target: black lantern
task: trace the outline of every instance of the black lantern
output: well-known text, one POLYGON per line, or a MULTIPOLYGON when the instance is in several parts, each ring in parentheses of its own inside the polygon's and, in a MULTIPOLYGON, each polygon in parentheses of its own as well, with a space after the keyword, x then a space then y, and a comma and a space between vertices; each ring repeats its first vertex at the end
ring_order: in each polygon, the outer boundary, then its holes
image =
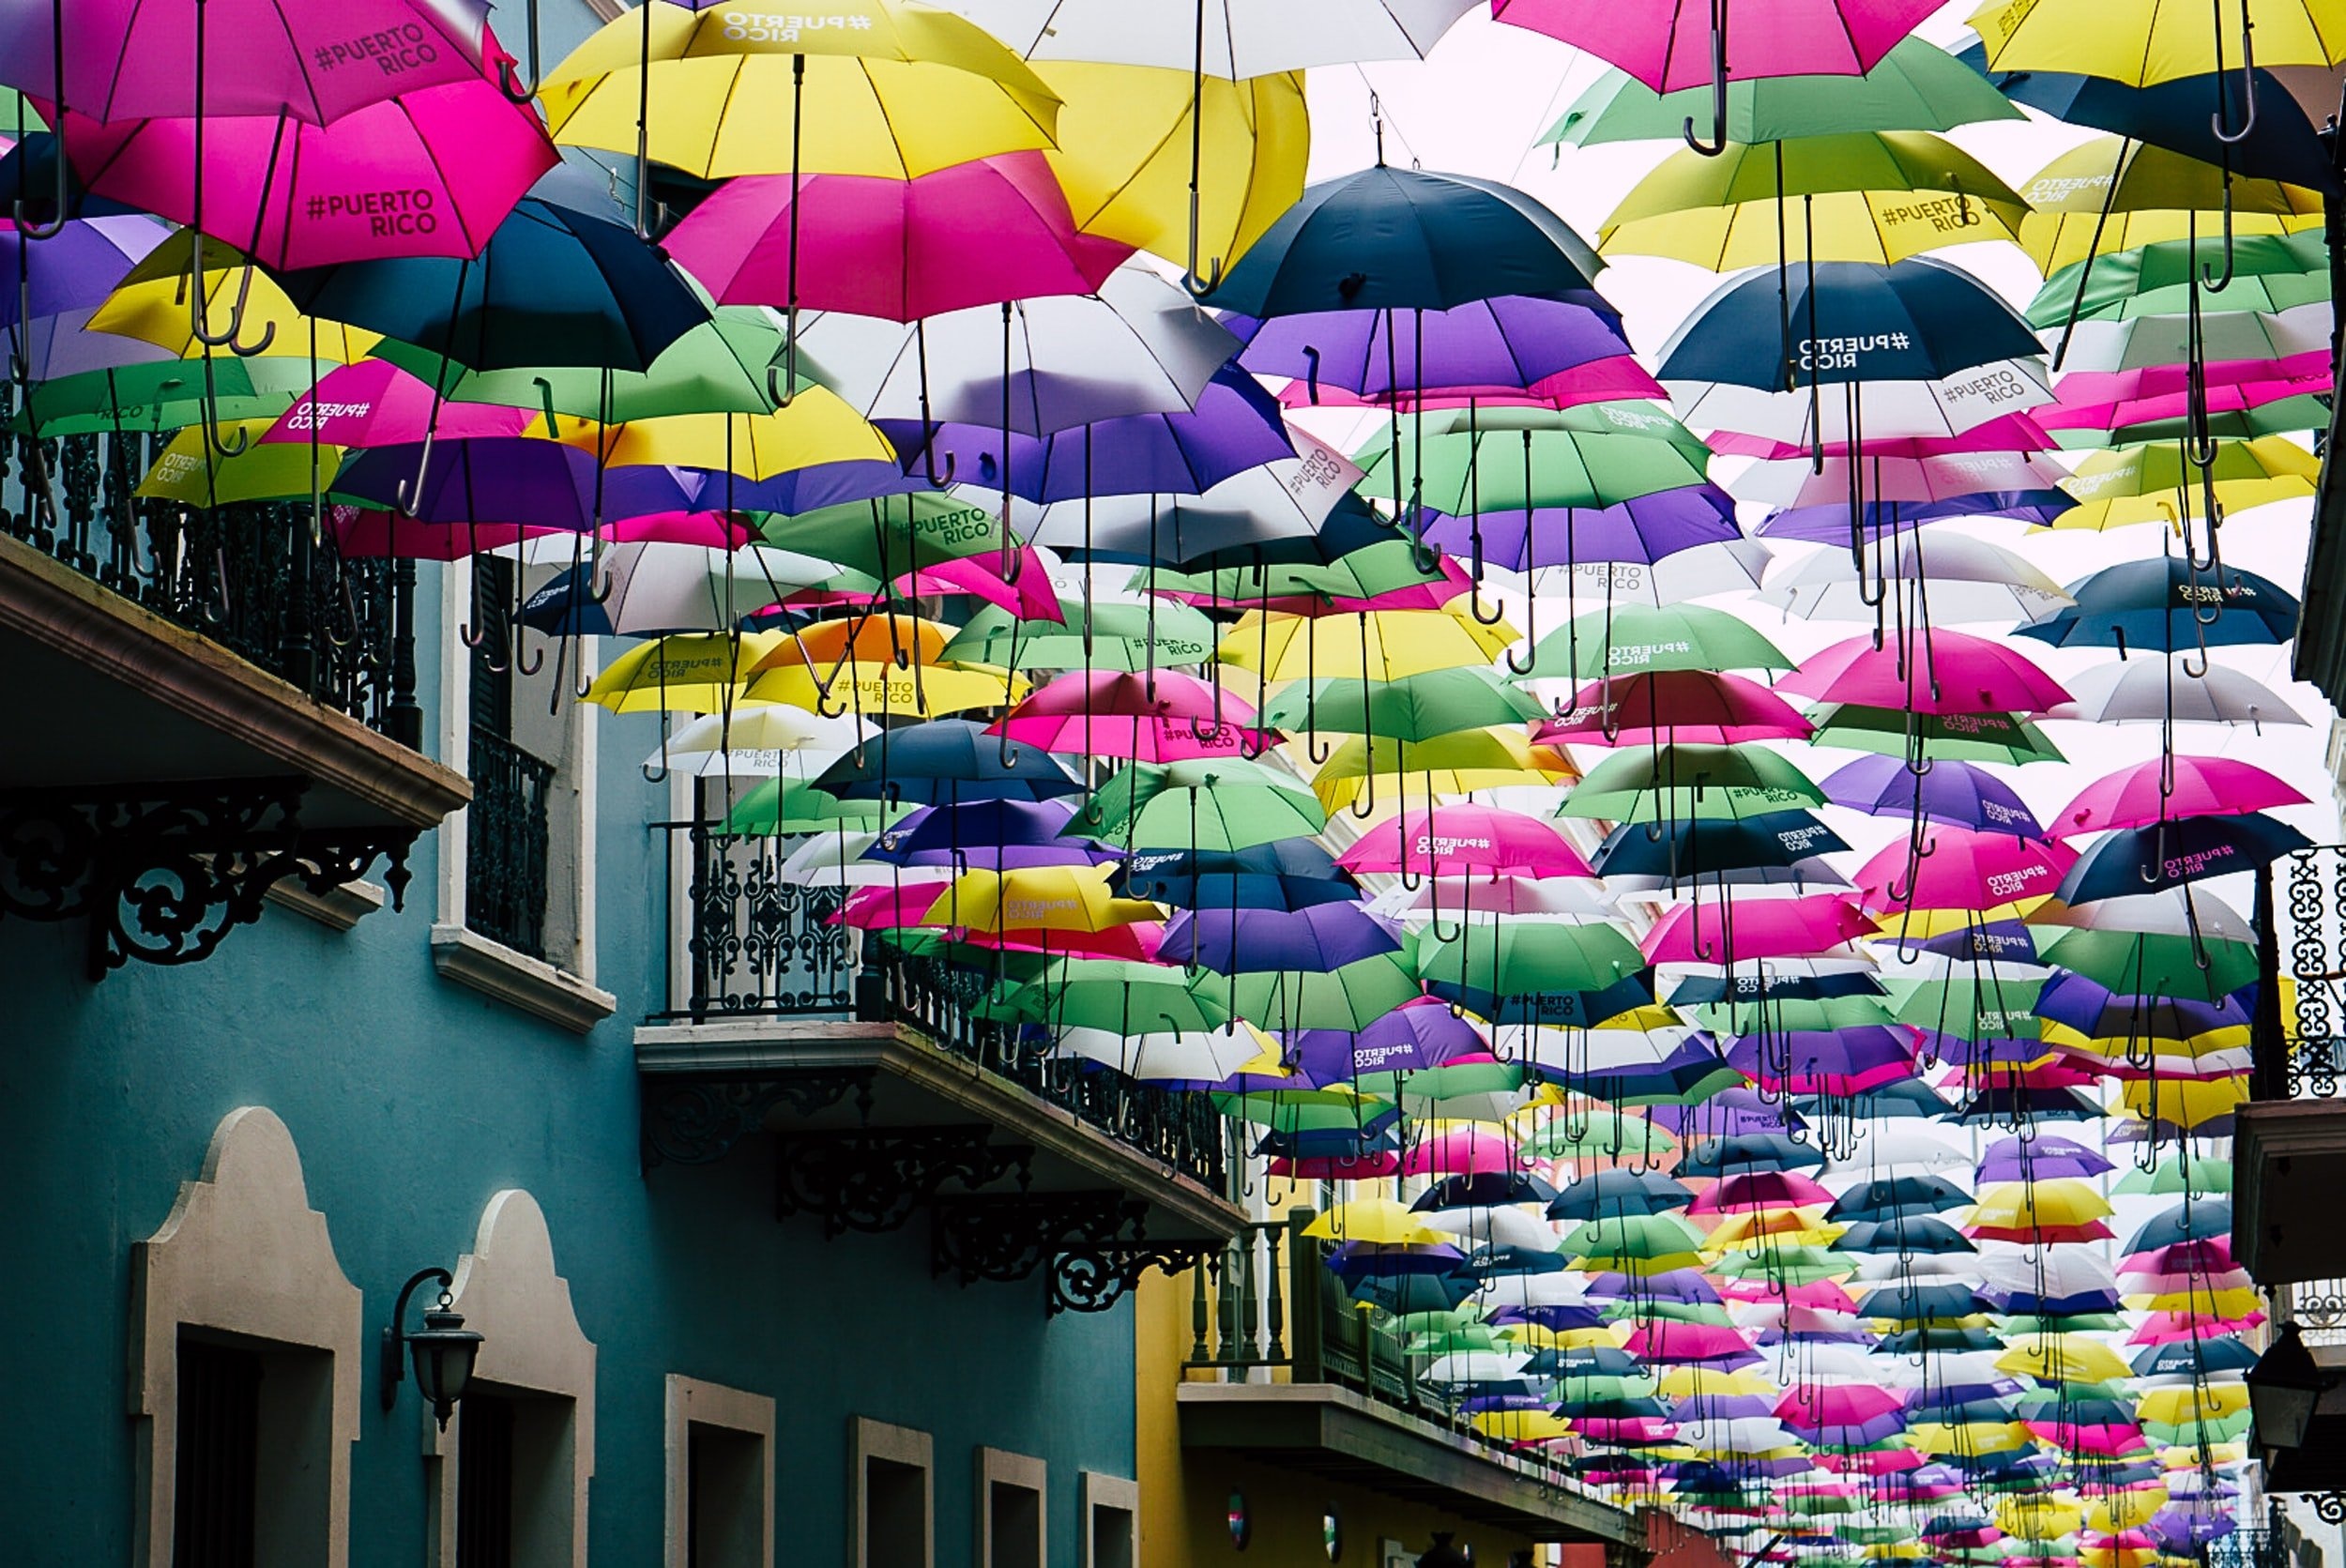
POLYGON ((2269 1450, 2296 1450, 2303 1446, 2322 1394, 2338 1384, 2338 1377, 2323 1371, 2302 1342, 2298 1326, 2293 1321, 2283 1324, 2277 1337, 2245 1375, 2259 1445, 2269 1450))
POLYGON ((1418 1557, 1418 1568, 1471 1568, 1472 1559, 1470 1552, 1462 1550, 1454 1545, 1452 1531, 1435 1531, 1432 1537, 1432 1544, 1418 1557))
POLYGON ((398 1384, 404 1379, 403 1342, 411 1350, 419 1391, 431 1408, 442 1431, 466 1390, 484 1336, 463 1327, 465 1319, 452 1309, 451 1276, 446 1269, 422 1270, 409 1279, 399 1293, 391 1321, 383 1331, 379 1378, 382 1408, 388 1411, 396 1403, 398 1384), (412 1293, 427 1280, 441 1286, 437 1305, 425 1312, 423 1329, 404 1333, 402 1327, 412 1293))

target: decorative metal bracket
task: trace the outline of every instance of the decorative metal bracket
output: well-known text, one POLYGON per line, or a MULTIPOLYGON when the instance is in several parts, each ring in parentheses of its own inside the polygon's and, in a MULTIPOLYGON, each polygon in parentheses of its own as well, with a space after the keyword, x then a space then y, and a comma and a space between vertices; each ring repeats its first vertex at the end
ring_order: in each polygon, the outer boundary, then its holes
POLYGON ((940 1275, 952 1271, 965 1286, 980 1280, 1018 1281, 1048 1267, 1046 1312, 1101 1312, 1112 1309, 1151 1267, 1174 1273, 1193 1266, 1224 1244, 1210 1241, 1156 1241, 1145 1237, 1146 1203, 1115 1192, 1100 1191, 937 1202, 934 1215, 932 1271, 940 1275))
POLYGON ((721 1160, 746 1136, 761 1128, 769 1112, 785 1104, 802 1117, 825 1110, 854 1091, 860 1115, 868 1118, 872 1103, 873 1071, 865 1070, 801 1073, 757 1077, 720 1076, 646 1077, 641 1114, 641 1162, 646 1172, 663 1162, 701 1165, 721 1160))
POLYGON ((948 1181, 957 1180, 974 1190, 1014 1174, 1022 1194, 1030 1182, 1033 1149, 1026 1145, 991 1145, 991 1129, 983 1126, 954 1126, 925 1129, 792 1134, 779 1141, 775 1202, 778 1218, 803 1212, 820 1215, 827 1238, 849 1232, 880 1233, 899 1228, 948 1181))
POLYGON ((420 829, 401 827, 304 829, 298 817, 306 779, 272 778, 98 787, 0 790, 0 916, 50 921, 89 918, 88 971, 93 982, 133 959, 158 965, 191 964, 212 955, 231 929, 258 920, 269 887, 290 876, 318 894, 357 879, 379 858, 388 860, 385 881, 399 907, 410 877, 404 860, 420 829))
POLYGON ((2321 1521, 2335 1526, 2346 1523, 2346 1492, 2333 1490, 2307 1495, 2308 1499, 2321 1521))

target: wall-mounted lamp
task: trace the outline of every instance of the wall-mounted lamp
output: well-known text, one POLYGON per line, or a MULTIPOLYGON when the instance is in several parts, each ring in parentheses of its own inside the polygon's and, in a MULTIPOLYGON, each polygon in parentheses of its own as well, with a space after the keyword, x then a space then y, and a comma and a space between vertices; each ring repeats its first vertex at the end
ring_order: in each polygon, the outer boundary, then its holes
POLYGON ((456 1406, 465 1394, 483 1339, 480 1332, 464 1329, 465 1317, 452 1310, 452 1275, 442 1268, 421 1270, 407 1281, 398 1295, 392 1317, 382 1332, 379 1379, 382 1408, 392 1409, 404 1374, 402 1343, 411 1349, 419 1391, 430 1405, 441 1430, 445 1430, 456 1406), (441 1286, 437 1305, 426 1311, 422 1330, 402 1332, 410 1298, 419 1286, 429 1280, 441 1286))
POLYGON ((2277 1338, 2244 1376, 2250 1404, 2257 1443, 2267 1450, 2294 1450, 2302 1448, 2322 1395, 2339 1383, 2338 1376, 2323 1370, 2303 1344, 2297 1323, 2284 1322, 2277 1338))

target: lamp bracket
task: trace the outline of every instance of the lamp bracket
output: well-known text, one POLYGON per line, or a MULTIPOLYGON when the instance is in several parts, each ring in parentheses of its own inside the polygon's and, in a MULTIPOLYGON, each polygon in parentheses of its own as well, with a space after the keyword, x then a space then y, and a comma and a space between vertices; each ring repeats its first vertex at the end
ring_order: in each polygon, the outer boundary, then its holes
POLYGON ((991 1144, 989 1127, 952 1126, 930 1129, 787 1134, 778 1141, 776 1207, 778 1218, 804 1212, 820 1216, 827 1238, 853 1231, 876 1234, 899 1228, 949 1180, 975 1190, 1013 1175, 1022 1194, 1031 1182, 1032 1147, 991 1144))

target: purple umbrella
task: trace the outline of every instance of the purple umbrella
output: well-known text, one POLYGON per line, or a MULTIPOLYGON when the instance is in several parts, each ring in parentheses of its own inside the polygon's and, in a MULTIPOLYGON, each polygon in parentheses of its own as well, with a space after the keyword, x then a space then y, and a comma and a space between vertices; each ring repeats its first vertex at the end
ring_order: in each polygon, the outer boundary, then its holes
MULTIPOLYGON (((599 470, 592 453, 554 441, 514 437, 487 437, 433 443, 413 513, 420 522, 505 524, 586 531, 613 519, 694 509, 702 483, 696 475, 662 466, 635 465, 599 470)), ((332 484, 333 498, 370 507, 393 507, 403 485, 414 485, 425 446, 402 445, 367 449, 346 462, 332 484)))
MULTIPOLYGON (((1012 495, 1035 502, 1071 501, 1095 495, 1198 495, 1248 469, 1296 455, 1276 403, 1252 377, 1226 368, 1217 373, 1200 395, 1195 411, 1135 415, 1072 427, 1040 437, 1011 434, 1009 480, 1012 495)), ((953 423, 936 427, 924 449, 920 421, 883 419, 877 425, 903 457, 907 474, 952 470, 964 484, 1001 489, 1003 433, 998 427, 953 423)))
MULTIPOLYGON (((1866 502, 1861 522, 1870 544, 1884 535, 1909 531, 1931 523, 1973 516, 2003 516, 2045 525, 2078 503, 2064 491, 1987 491, 1927 501, 1866 502)), ((1845 504, 1790 507, 1772 514, 1753 531, 1760 537, 1847 546, 1851 538, 1850 510, 1845 504)))
POLYGON ((2248 1028, 2252 986, 2213 1003, 2174 997, 2117 994, 2081 974, 2060 971, 2043 987, 2034 1009, 2039 1016, 2060 1023, 2092 1039, 2187 1039, 2226 1028, 2248 1028))
MULTIPOLYGON (((777 474, 757 481, 733 475, 712 475, 711 502, 726 499, 740 510, 776 512, 791 517, 830 507, 925 492, 928 488, 918 477, 906 475, 895 464, 868 458, 819 464, 777 474)), ((902 513, 902 508, 891 509, 891 516, 902 513)))
POLYGON ((2070 1178, 2090 1178, 2113 1170, 2113 1164, 2084 1145, 2055 1136, 2040 1135, 2033 1139, 2006 1138, 1989 1147, 1977 1166, 1975 1180, 1980 1183, 2004 1181, 2036 1181, 2070 1178))
POLYGON ((1585 363, 1631 354, 1618 313, 1591 291, 1583 300, 1501 297, 1465 304, 1446 312, 1344 311, 1287 315, 1261 322, 1242 315, 1225 316, 1225 324, 1247 343, 1238 361, 1255 373, 1328 384, 1372 398, 1427 388, 1520 389, 1585 363))
MULTIPOLYGON (((136 338, 85 329, 93 312, 84 308, 51 315, 38 315, 21 335, 13 329, 8 335, 26 358, 30 380, 38 383, 75 374, 175 359, 167 349, 136 338)), ((0 315, 4 315, 13 296, 0 288, 0 315)))
POLYGON ((1778 1401, 1774 1397, 1761 1394, 1734 1394, 1707 1393, 1682 1397, 1671 1403, 1669 1419, 1682 1423, 1704 1423, 1772 1417, 1778 1401))
POLYGON ((22 319, 29 293, 29 314, 37 320, 69 312, 87 312, 101 304, 136 263, 157 247, 170 231, 165 225, 143 213, 74 220, 45 240, 31 241, 19 224, 0 222, 0 276, 8 285, 0 289, 0 325, 12 325, 22 319))
POLYGON ((1513 571, 1600 562, 1652 563, 1699 546, 1742 539, 1731 495, 1706 482, 1652 493, 1604 509, 1557 508, 1484 511, 1470 519, 1428 510, 1423 536, 1427 542, 1457 555, 1470 551, 1479 524, 1483 560, 1513 571))
POLYGON ((1729 1064, 1757 1082, 1780 1082, 1795 1092, 1843 1095, 1910 1074, 1914 1066, 1914 1030, 1901 1025, 1866 1025, 1837 1029, 1792 1030, 1731 1038, 1725 1055, 1729 1064))
POLYGON ((1900 757, 1866 754, 1822 780, 1821 787, 1831 802, 1879 816, 1911 816, 1918 812, 1924 818, 1976 830, 2008 832, 2019 837, 2043 838, 2045 830, 2017 793, 1985 769, 1959 761, 1939 760, 1923 776, 1912 773, 1900 757))
POLYGON ((1319 1083, 1348 1082, 1363 1073, 1423 1071, 1488 1050, 1487 1043, 1472 1023, 1452 1012, 1447 1005, 1431 998, 1402 1004, 1354 1035, 1339 1030, 1310 1029, 1288 1036, 1297 1067, 1319 1083))
MULTIPOLYGON (((1901 950, 1970 961, 2034 963, 2037 955, 2036 941, 2030 928, 2022 921, 2009 920, 1976 924, 1927 936, 1907 937, 1901 950)), ((1940 768, 1958 765, 1939 761, 1932 766, 1934 774, 1940 768)))
POLYGON ((1684 1140, 1727 1138, 1751 1134, 1779 1134, 1805 1124, 1796 1111, 1779 1102, 1763 1099, 1750 1088, 1731 1088, 1695 1105, 1660 1104, 1648 1108, 1650 1121, 1684 1140))
POLYGON ((1395 927, 1355 904, 1331 903, 1290 912, 1267 908, 1182 910, 1167 923, 1159 951, 1163 960, 1196 963, 1218 973, 1287 971, 1322 974, 1364 958, 1400 951, 1403 944, 1395 927))
POLYGON ((1040 801, 991 800, 920 808, 883 833, 865 858, 902 866, 1006 869, 1048 865, 1100 863, 1119 858, 1119 852, 1089 839, 1061 836, 1074 814, 1075 804, 1071 799, 1040 801))

